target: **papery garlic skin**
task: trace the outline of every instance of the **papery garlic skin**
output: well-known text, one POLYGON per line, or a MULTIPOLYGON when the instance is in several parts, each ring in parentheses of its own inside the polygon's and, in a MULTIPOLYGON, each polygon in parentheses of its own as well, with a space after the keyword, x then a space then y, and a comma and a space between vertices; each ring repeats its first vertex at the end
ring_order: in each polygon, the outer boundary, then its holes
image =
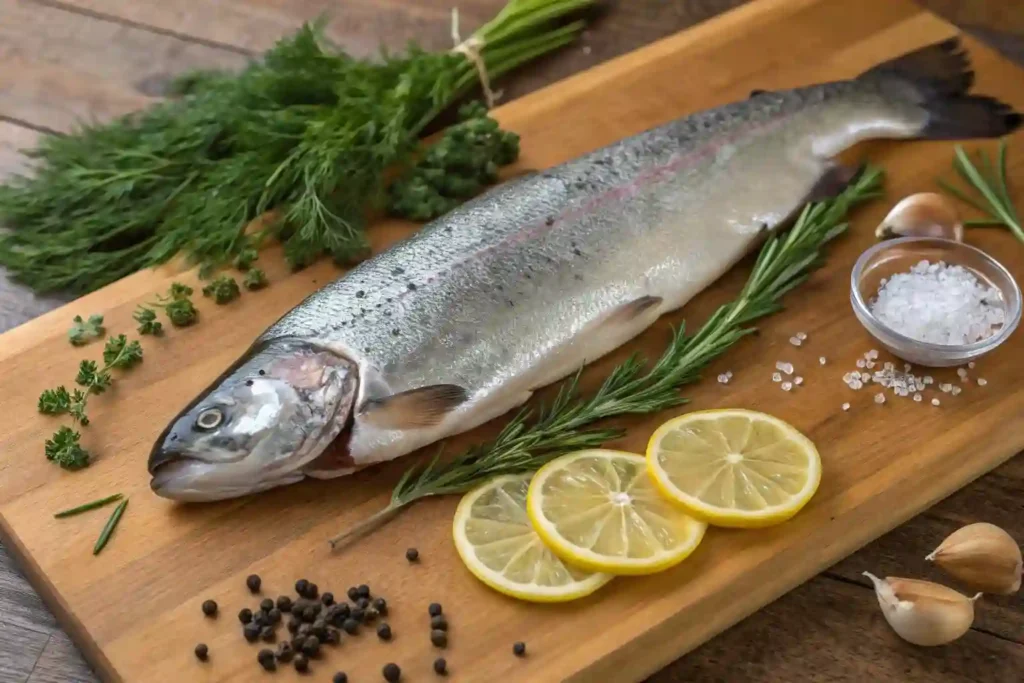
POLYGON ((997 526, 986 523, 975 523, 963 527, 952 533, 925 559, 934 562, 945 571, 973 589, 995 594, 1013 594, 1020 589, 1024 563, 1020 547, 1006 531, 997 526))
POLYGON ((941 194, 924 192, 907 196, 894 206, 876 229, 876 238, 887 239, 897 237, 935 237, 963 241, 963 225, 955 208, 949 200, 941 194))
POLYGON ((863 572, 873 583, 878 601, 884 616, 895 632, 906 641, 921 646, 939 646, 953 641, 964 635, 969 629, 974 619, 974 603, 982 594, 969 598, 950 588, 931 582, 895 577, 880 579, 868 572, 863 572))

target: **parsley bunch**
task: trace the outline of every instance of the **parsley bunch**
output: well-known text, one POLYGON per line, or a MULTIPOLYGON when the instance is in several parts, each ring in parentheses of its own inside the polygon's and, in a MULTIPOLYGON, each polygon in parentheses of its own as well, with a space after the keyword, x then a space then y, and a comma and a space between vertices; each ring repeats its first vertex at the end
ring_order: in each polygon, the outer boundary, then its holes
POLYGON ((289 264, 300 268, 326 253, 342 264, 362 260, 370 253, 364 230, 368 212, 384 205, 387 170, 408 164, 428 126, 481 82, 476 62, 466 54, 476 51, 491 80, 573 41, 583 27, 583 21, 563 22, 566 17, 591 6, 596 0, 510 0, 496 17, 478 29, 459 51, 427 52, 413 44, 401 55, 383 54, 381 59, 357 59, 326 44, 319 24, 305 24, 239 73, 203 71, 178 79, 178 97, 106 123, 83 125, 69 134, 43 137, 33 156, 33 174, 14 178, 0 188, 0 222, 11 230, 0 236, 0 263, 13 277, 38 291, 89 292, 138 270, 165 262, 180 253, 209 272, 238 259, 244 263, 265 240, 281 240, 289 264), (254 218, 269 216, 252 233, 246 230, 254 218))
MULTIPOLYGON (((124 334, 107 338, 103 352, 103 368, 94 360, 81 360, 75 382, 79 387, 70 392, 63 386, 43 391, 38 400, 38 411, 48 415, 69 414, 74 423, 86 426, 90 423, 86 410, 89 396, 103 393, 113 383, 112 370, 117 369, 127 370, 141 362, 143 355, 142 347, 138 341, 129 341, 124 334)), ((71 470, 81 469, 90 463, 90 455, 80 444, 80 433, 67 426, 61 426, 45 444, 45 453, 48 460, 55 462, 63 468, 71 470)))

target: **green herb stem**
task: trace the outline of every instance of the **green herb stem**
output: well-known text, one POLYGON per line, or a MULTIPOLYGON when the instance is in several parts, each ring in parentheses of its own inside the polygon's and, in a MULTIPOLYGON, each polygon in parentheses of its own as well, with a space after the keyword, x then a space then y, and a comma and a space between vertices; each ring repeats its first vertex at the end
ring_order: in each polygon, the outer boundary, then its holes
POLYGON ((883 178, 882 170, 867 166, 852 185, 834 199, 806 206, 791 229, 768 240, 761 250, 746 284, 737 299, 720 307, 694 335, 688 337, 682 329, 675 331, 667 348, 652 366, 636 354, 612 370, 598 390, 588 399, 578 395, 578 374, 563 384, 551 405, 534 410, 525 407, 491 442, 481 444, 444 463, 439 454, 424 466, 411 466, 395 486, 387 506, 367 520, 329 540, 333 549, 342 547, 388 521, 413 502, 431 496, 462 493, 496 475, 533 471, 556 456, 574 450, 598 446, 623 434, 621 429, 590 429, 599 420, 620 415, 653 413, 682 405, 687 401, 678 392, 686 385, 699 379, 701 369, 755 329, 748 323, 782 309, 781 298, 808 278, 811 271, 820 265, 822 248, 846 230, 845 218, 852 208, 879 194, 883 178))
POLYGON ((984 150, 978 150, 979 166, 975 163, 961 145, 955 145, 953 166, 955 171, 967 185, 974 190, 975 196, 940 178, 937 182, 943 190, 986 215, 984 219, 963 221, 966 227, 983 226, 1001 226, 1007 228, 1019 241, 1024 242, 1024 229, 1009 192, 1006 163, 1007 149, 1006 139, 999 140, 995 164, 984 150))
POLYGON ((54 517, 59 519, 73 516, 105 506, 113 502, 120 501, 124 496, 119 493, 111 496, 93 501, 70 509, 64 510, 54 514, 54 517))
POLYGON ((126 497, 114 510, 104 527, 94 546, 93 553, 95 555, 99 554, 108 543, 122 516, 130 500, 126 497))

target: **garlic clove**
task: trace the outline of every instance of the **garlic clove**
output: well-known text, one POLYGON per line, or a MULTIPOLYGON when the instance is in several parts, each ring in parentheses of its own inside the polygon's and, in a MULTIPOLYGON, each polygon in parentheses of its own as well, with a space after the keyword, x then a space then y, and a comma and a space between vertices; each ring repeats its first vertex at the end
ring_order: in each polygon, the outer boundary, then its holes
POLYGON ((949 200, 941 194, 926 192, 907 196, 894 206, 876 230, 876 238, 883 239, 912 236, 923 237, 935 237, 963 241, 963 226, 955 208, 949 200))
POLYGON ((1010 535, 998 526, 986 523, 975 523, 963 527, 952 533, 925 559, 934 562, 945 571, 973 589, 996 594, 1012 594, 1020 589, 1024 564, 1020 547, 1010 535))
POLYGON ((904 578, 888 577, 882 580, 868 572, 863 572, 873 583, 878 601, 886 620, 897 634, 906 641, 921 646, 935 646, 952 642, 965 634, 974 621, 974 603, 982 594, 969 598, 950 588, 931 582, 904 578))

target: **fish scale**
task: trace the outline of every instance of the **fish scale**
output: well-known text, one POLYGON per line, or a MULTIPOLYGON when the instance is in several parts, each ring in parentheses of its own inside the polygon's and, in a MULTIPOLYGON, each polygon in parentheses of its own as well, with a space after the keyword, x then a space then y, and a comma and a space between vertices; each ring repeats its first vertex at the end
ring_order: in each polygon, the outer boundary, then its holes
POLYGON ((1019 126, 1021 116, 995 100, 965 94, 973 79, 956 41, 931 46, 879 66, 857 78, 789 90, 757 93, 748 99, 687 116, 617 142, 559 166, 507 182, 475 198, 312 294, 258 337, 256 348, 266 349, 298 340, 353 364, 359 378, 354 412, 346 414, 345 455, 334 465, 319 463, 313 476, 338 476, 369 464, 398 457, 437 440, 471 428, 523 404, 535 390, 569 374, 638 335, 664 313, 679 308, 736 263, 811 198, 833 190, 850 177, 831 157, 863 140, 874 138, 940 138, 1002 135, 1019 126), (410 397, 432 387, 448 404, 417 403, 410 397), (413 413, 434 407, 440 412, 435 421, 413 413))

